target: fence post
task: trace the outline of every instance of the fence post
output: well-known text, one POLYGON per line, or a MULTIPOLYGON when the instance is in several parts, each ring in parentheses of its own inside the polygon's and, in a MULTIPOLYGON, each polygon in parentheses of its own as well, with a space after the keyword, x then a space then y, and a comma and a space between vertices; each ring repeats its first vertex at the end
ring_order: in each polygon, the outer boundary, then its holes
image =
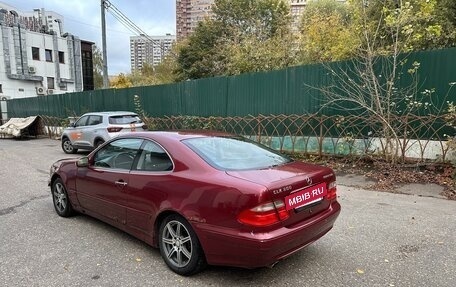
POLYGON ((320 129, 319 146, 319 156, 322 157, 323 143, 323 123, 324 119, 322 116, 320 119, 320 129))
POLYGON ((258 115, 256 119, 257 119, 258 129, 258 134, 257 138, 259 143, 261 143, 261 122, 260 115, 258 115))
MULTIPOLYGON (((408 119, 407 115, 406 115, 403 120, 404 120, 404 136, 401 150, 402 156, 402 161, 405 162, 406 147, 408 143, 408 137, 407 133, 408 125, 408 119)), ((420 140, 419 138, 418 141, 420 140)))

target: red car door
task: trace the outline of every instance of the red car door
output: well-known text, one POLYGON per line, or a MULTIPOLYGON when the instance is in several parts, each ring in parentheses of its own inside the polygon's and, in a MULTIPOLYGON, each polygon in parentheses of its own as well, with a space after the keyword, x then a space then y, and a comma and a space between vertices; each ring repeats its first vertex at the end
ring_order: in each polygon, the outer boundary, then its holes
POLYGON ((101 149, 89 160, 91 163, 89 167, 78 169, 78 173, 76 183, 77 194, 78 200, 82 208, 96 215, 102 219, 108 220, 112 223, 116 223, 120 225, 126 225, 126 210, 128 202, 128 195, 126 192, 129 181, 129 174, 135 158, 142 143, 143 139, 120 139, 110 143, 101 149))
POLYGON ((138 236, 144 236, 152 233, 153 223, 155 219, 157 210, 161 204, 167 200, 168 196, 167 191, 169 187, 175 185, 175 180, 172 175, 173 163, 166 151, 158 144, 152 141, 146 140, 138 157, 138 159, 130 174, 130 184, 126 187, 128 196, 127 223, 128 227, 138 236))

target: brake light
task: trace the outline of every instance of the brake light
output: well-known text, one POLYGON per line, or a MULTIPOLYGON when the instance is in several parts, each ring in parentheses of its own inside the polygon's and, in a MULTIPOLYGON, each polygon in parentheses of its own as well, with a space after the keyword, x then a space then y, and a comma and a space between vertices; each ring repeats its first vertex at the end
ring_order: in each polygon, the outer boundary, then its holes
POLYGON ((245 210, 241 212, 238 216, 238 220, 242 223, 248 225, 260 227, 268 226, 287 219, 289 218, 289 214, 285 207, 285 203, 281 200, 276 200, 276 201, 263 204, 250 209, 245 210))
POLYGON ((327 200, 331 200, 336 199, 337 195, 337 188, 336 181, 333 181, 328 184, 328 191, 326 197, 327 200))
POLYGON ((122 127, 109 127, 108 126, 107 131, 111 133, 114 132, 120 132, 122 129, 122 127))

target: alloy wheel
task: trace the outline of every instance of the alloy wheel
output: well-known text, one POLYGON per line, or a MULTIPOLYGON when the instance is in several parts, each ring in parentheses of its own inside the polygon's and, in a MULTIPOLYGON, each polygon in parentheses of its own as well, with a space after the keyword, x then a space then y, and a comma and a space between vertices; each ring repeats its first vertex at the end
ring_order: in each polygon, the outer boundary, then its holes
POLYGON ((175 266, 180 268, 186 266, 190 261, 192 257, 192 240, 189 232, 185 226, 179 221, 174 220, 169 222, 168 222, 164 228, 162 235, 162 245, 169 262, 175 266))
POLYGON ((54 201, 56 209, 61 213, 62 213, 65 211, 67 204, 67 198, 65 192, 64 185, 59 182, 55 184, 54 193, 54 201))
POLYGON ((72 153, 73 151, 73 147, 70 141, 69 140, 65 140, 63 144, 63 148, 65 152, 66 151, 68 153, 72 153))

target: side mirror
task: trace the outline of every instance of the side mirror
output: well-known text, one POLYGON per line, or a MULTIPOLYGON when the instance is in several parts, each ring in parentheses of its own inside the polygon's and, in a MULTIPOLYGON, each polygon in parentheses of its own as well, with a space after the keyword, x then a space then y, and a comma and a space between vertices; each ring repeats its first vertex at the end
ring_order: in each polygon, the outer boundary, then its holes
POLYGON ((89 161, 88 157, 82 157, 78 159, 76 163, 77 167, 88 167, 89 165, 89 161))
POLYGON ((71 127, 73 128, 77 126, 76 125, 75 123, 71 123, 70 126, 71 127))

